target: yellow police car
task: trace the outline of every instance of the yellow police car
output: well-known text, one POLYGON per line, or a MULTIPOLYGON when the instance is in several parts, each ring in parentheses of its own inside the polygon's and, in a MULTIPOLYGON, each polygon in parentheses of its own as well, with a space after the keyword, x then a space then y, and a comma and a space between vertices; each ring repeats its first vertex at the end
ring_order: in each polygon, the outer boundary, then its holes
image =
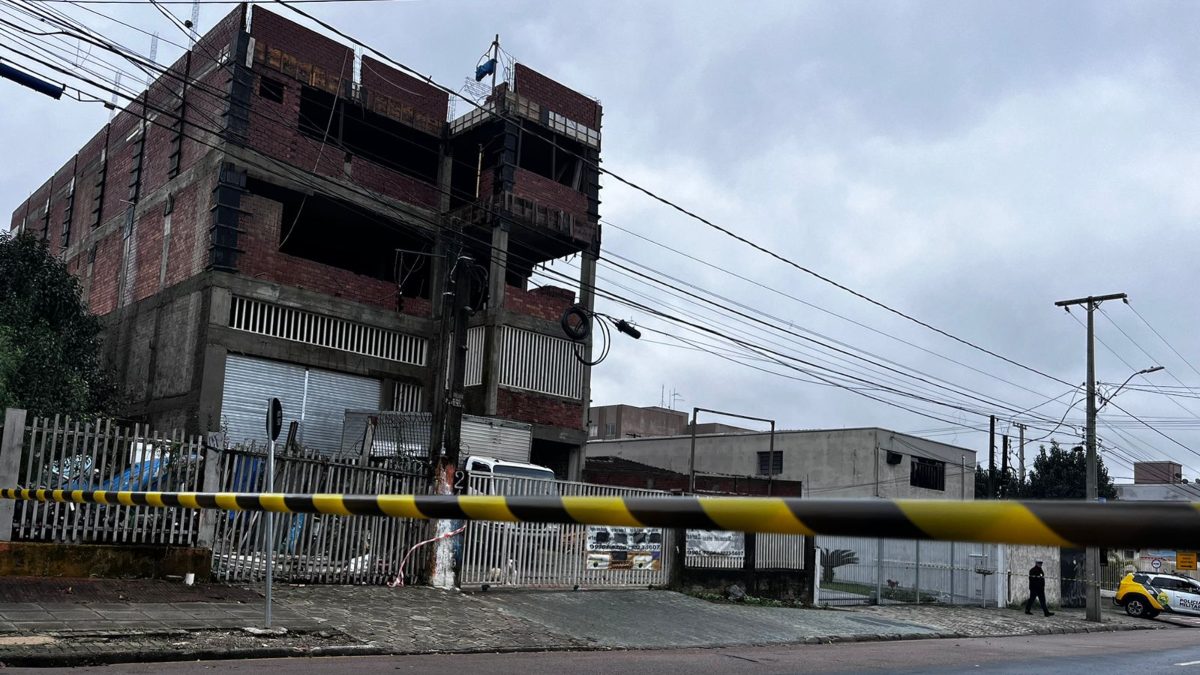
POLYGON ((1114 597, 1114 603, 1124 608, 1129 615, 1150 618, 1157 616, 1161 612, 1168 612, 1200 616, 1200 582, 1185 576, 1169 574, 1135 572, 1127 574, 1121 581, 1114 597))

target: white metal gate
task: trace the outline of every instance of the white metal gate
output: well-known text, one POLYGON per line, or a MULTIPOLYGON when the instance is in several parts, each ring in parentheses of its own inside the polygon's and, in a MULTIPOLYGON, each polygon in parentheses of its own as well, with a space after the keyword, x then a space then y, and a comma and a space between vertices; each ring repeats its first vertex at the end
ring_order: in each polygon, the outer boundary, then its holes
MULTIPOLYGON (((472 521, 467 526, 461 554, 460 585, 544 587, 621 587, 663 585, 667 583, 671 559, 670 530, 659 528, 609 527, 566 524, 510 523, 472 521)), ((665 492, 561 481, 485 475, 470 475, 468 482, 471 494, 587 496, 671 496, 665 492)))

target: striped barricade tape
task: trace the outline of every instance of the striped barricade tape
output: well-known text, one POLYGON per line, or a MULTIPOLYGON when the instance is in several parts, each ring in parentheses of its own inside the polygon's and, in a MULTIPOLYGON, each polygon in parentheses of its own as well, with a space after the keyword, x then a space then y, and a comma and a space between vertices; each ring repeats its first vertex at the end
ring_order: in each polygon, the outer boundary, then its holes
POLYGON ((1200 503, 1019 501, 882 500, 812 499, 757 497, 679 497, 466 496, 158 492, 76 491, 37 489, 0 489, 0 499, 159 507, 383 516, 401 518, 508 521, 699 529, 811 535, 829 535, 1066 546, 1145 547, 1194 549, 1200 540, 1200 503))

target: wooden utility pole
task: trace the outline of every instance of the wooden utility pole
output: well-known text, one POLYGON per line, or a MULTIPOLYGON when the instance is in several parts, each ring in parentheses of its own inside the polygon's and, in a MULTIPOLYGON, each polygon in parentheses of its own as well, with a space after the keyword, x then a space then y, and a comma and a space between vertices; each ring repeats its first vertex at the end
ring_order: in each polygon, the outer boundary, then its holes
MULTIPOLYGON (((1086 406, 1086 450, 1087 454, 1086 499, 1090 502, 1096 502, 1098 495, 1098 464, 1096 450, 1096 435, 1095 431, 1096 413, 1095 384, 1094 311, 1105 300, 1124 300, 1128 297, 1123 293, 1100 296, 1093 296, 1055 302, 1055 306, 1062 307, 1067 310, 1074 305, 1085 305, 1087 313, 1087 383, 1086 406)), ((1094 546, 1086 547, 1086 617, 1088 621, 1101 622, 1101 615, 1099 579, 1100 571, 1099 548, 1094 546)))

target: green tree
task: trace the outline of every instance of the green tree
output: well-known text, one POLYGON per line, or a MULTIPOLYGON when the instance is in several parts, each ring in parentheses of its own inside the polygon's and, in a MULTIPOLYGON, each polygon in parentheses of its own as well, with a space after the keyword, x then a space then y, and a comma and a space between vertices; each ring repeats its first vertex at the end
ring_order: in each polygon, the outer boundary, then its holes
POLYGON ((115 389, 99 358, 100 326, 98 319, 89 313, 81 300, 79 282, 68 272, 64 263, 50 253, 46 244, 30 234, 14 235, 0 235, 0 406, 25 408, 36 414, 99 414, 111 412, 115 389))
MULTIPOLYGON (((997 499, 1016 499, 1025 497, 1028 491, 1028 483, 1021 483, 1016 472, 1011 468, 1003 472, 1000 467, 997 467, 994 478, 994 487, 997 499)), ((983 466, 977 466, 975 474, 975 499, 988 499, 988 470, 983 466)))
MULTIPOLYGON (((1086 498, 1086 449, 1081 446, 1075 446, 1068 450, 1061 447, 1057 442, 1052 440, 1049 451, 1043 445, 1033 462, 1027 490, 1027 497, 1034 499, 1057 499, 1074 500, 1086 498)), ((1098 454, 1098 496, 1108 499, 1115 499, 1117 495, 1115 487, 1102 460, 1098 454)))

